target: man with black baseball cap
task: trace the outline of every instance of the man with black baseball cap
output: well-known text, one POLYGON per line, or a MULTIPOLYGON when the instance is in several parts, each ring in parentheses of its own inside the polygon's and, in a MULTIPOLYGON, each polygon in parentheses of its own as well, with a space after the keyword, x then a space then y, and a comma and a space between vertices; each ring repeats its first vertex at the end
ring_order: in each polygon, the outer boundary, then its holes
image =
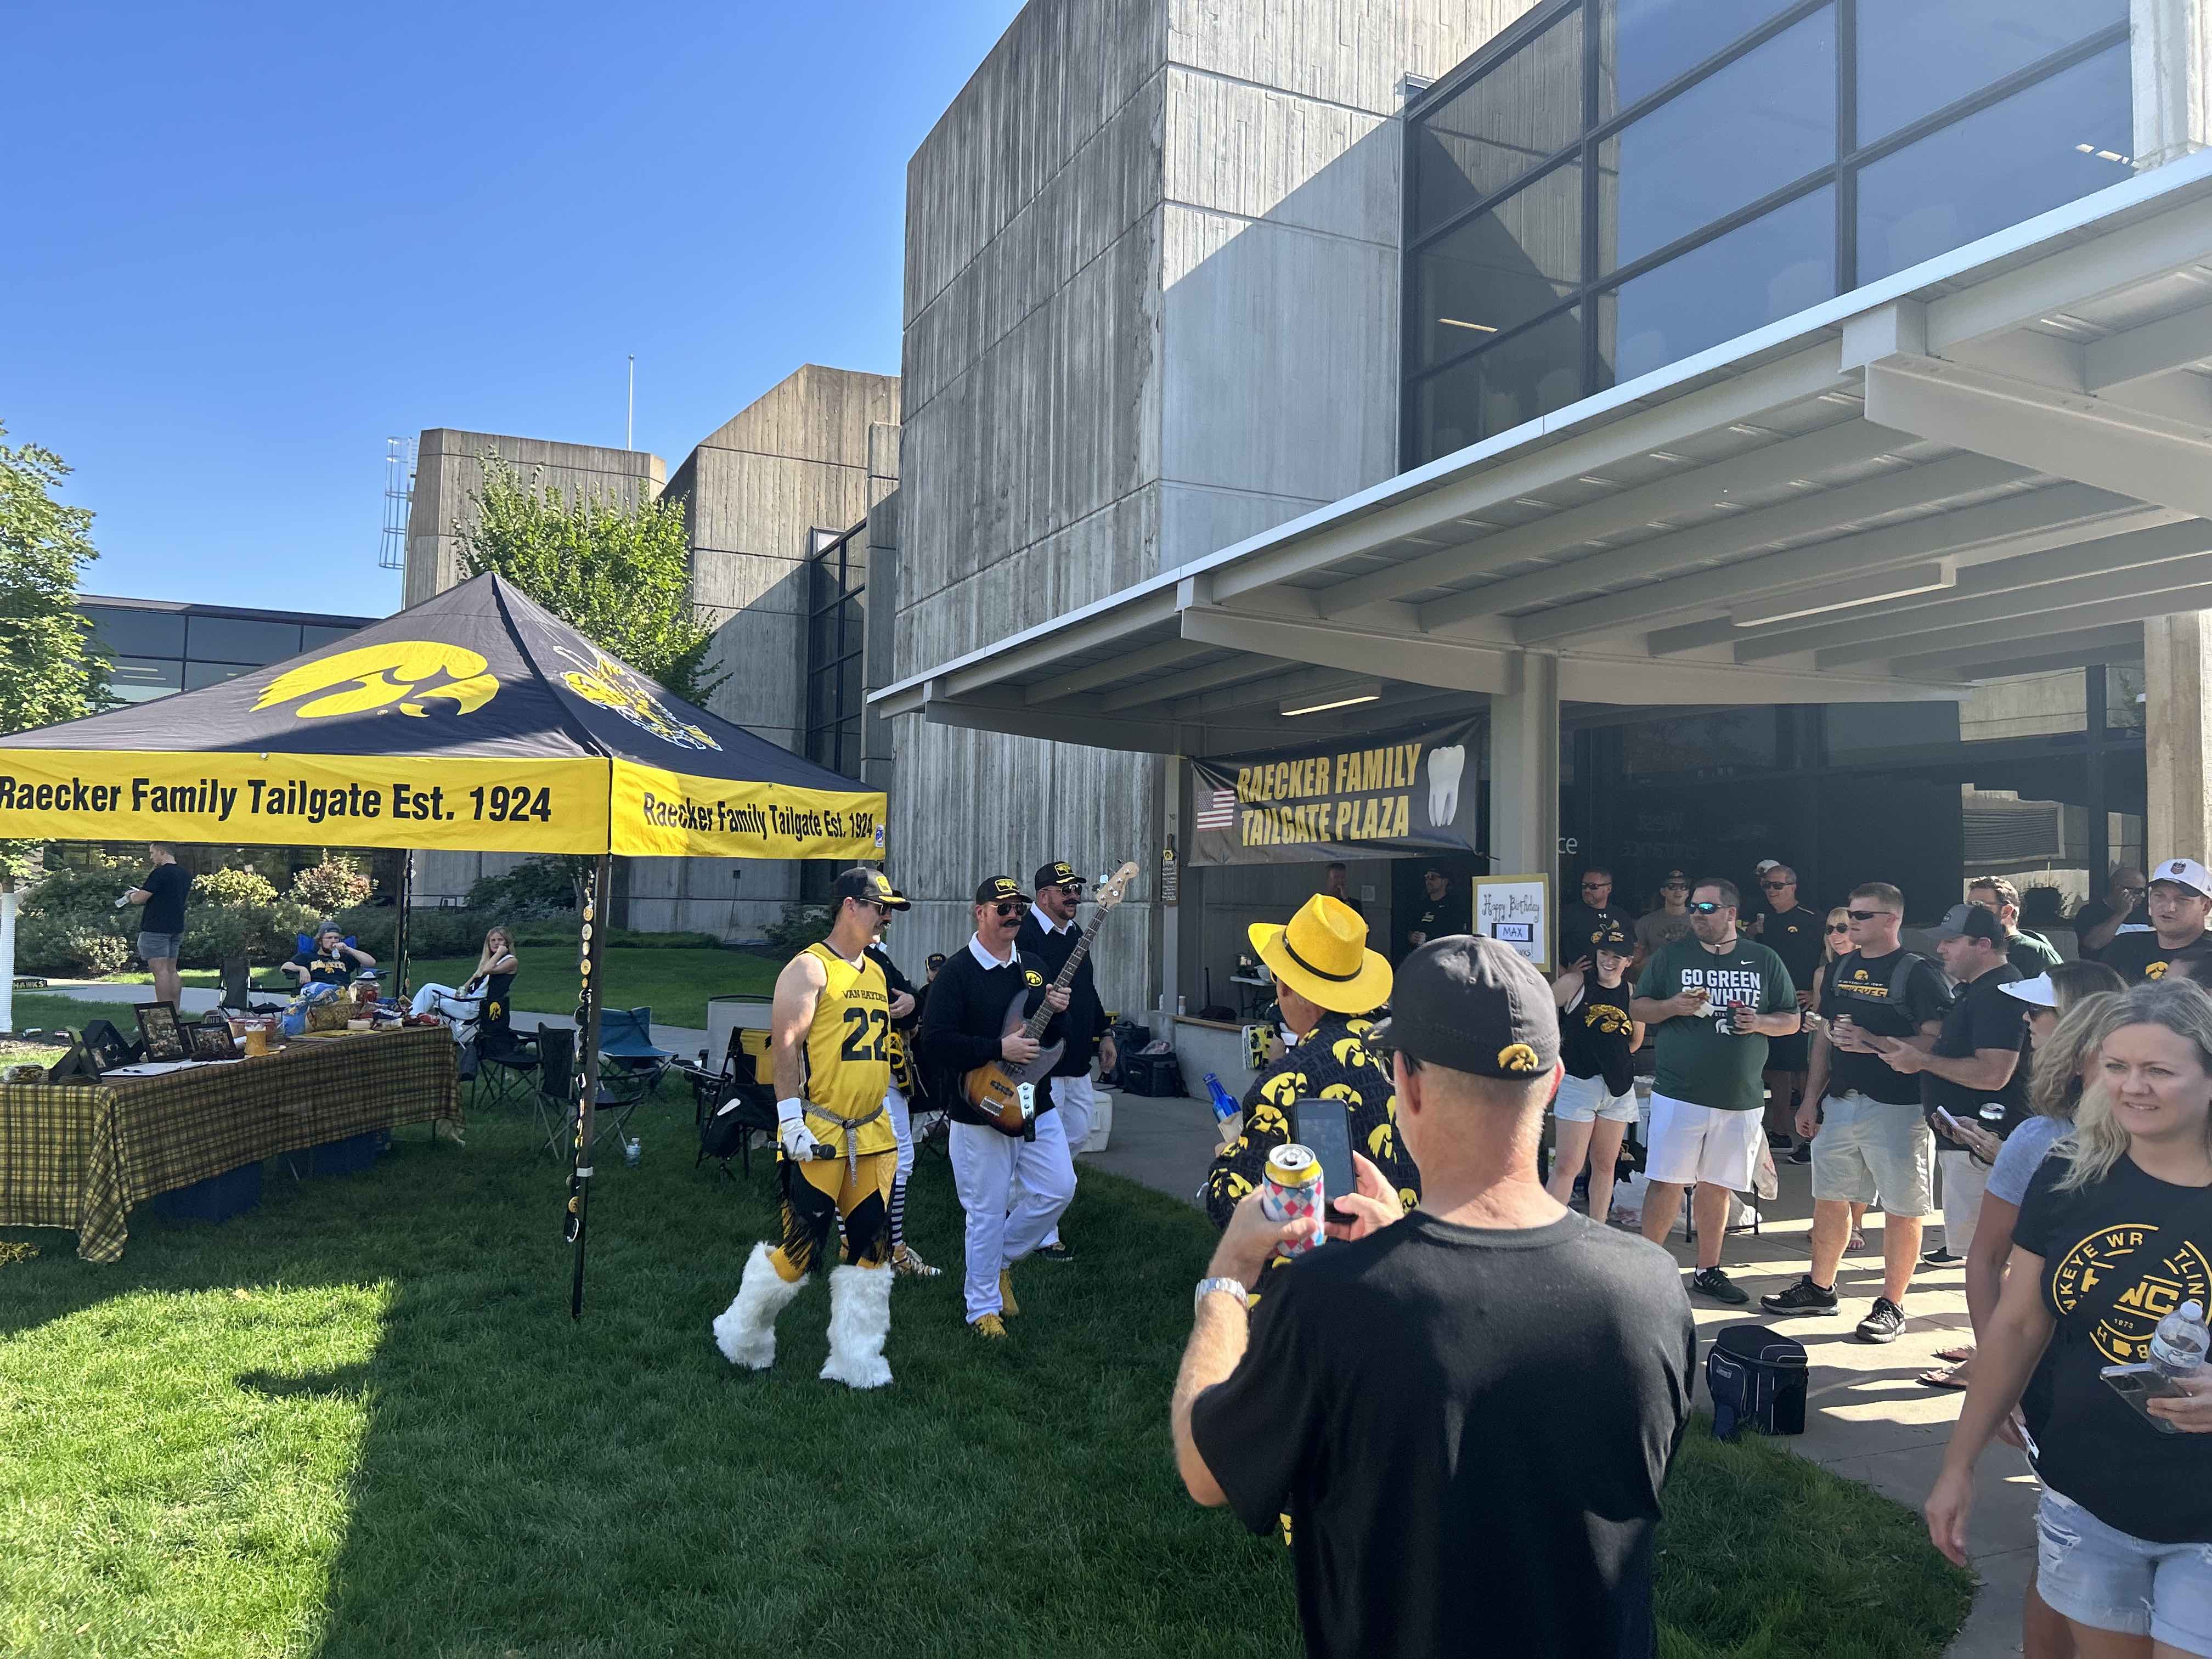
POLYGON ((1030 901, 1012 876, 987 878, 975 890, 975 933, 931 982, 918 1033, 918 1050, 930 1091, 951 1118, 948 1143, 957 1193, 966 1217, 963 1300, 969 1328, 984 1339, 1005 1340, 1004 1320, 1018 1313, 1010 1279, 1010 1266, 1037 1249, 1073 1195, 1074 1181, 1067 1141, 1048 1089, 1035 1090, 1033 1120, 1021 1138, 1011 1136, 969 1103, 963 1082, 969 1073, 998 1060, 1024 1066, 1060 1036, 1060 1017, 1048 1024, 1037 1040, 1007 1027, 1009 1012, 1018 1003, 1026 1017, 1042 1004, 1064 1017, 1069 994, 1053 988, 1042 960, 1018 953, 1015 943, 1030 901))
POLYGON ((2151 931, 2119 933, 2098 958, 2120 973, 2130 984, 2163 978, 2176 962, 2212 956, 2212 933, 2207 933, 2207 914, 2212 914, 2212 875, 2196 860, 2179 858, 2160 861, 2151 872, 2147 901, 2151 931))
POLYGON ((1498 942, 1460 934, 1423 945, 1398 969, 1389 1017, 1370 1036, 1392 1048, 1399 1131, 1424 1175, 1421 1205, 1405 1214, 1373 1165, 1358 1158, 1360 1192, 1336 1200, 1352 1219, 1327 1225, 1330 1242, 1273 1273, 1255 1310, 1247 1298, 1278 1246, 1311 1234, 1314 1221, 1269 1222, 1255 1194, 1240 1203, 1197 1290, 1194 1326, 1173 1397, 1172 1427, 1180 1472, 1193 1497, 1268 1532, 1287 1507, 1309 1653, 1462 1652, 1478 1618, 1485 1650, 1512 1654, 1649 1653, 1653 1648, 1652 1571, 1662 1487, 1689 1411, 1695 1332, 1676 1267, 1660 1248, 1569 1211, 1543 1189, 1536 1169, 1543 1115, 1559 1074, 1558 1025, 1550 988, 1526 959, 1498 942), (1471 1563, 1483 1583, 1479 1610, 1466 1597, 1471 1563))
POLYGON ((886 1040, 892 1079, 884 1101, 897 1139, 897 1161, 890 1203, 889 1222, 892 1269, 897 1277, 929 1279, 942 1272, 909 1247, 903 1233, 906 1193, 915 1158, 911 1125, 913 1102, 922 1093, 913 1051, 918 1027, 920 1000, 916 988, 893 961, 883 940, 891 915, 910 910, 910 902, 878 872, 873 873, 885 915, 867 952, 883 973, 889 997, 891 1028, 886 1040))
MULTIPOLYGON (((1069 984, 1070 1002, 1062 1023, 1063 1054, 1046 1079, 1073 1157, 1082 1151, 1091 1135, 1095 1103, 1091 1071, 1094 1046, 1103 1071, 1110 1071, 1116 1059, 1095 983, 1092 957, 1087 952, 1069 984)), ((1049 978, 1056 979, 1082 936, 1075 916, 1085 888, 1083 878, 1066 860, 1054 860, 1036 871, 1034 901, 1017 937, 1017 950, 1042 962, 1049 978)), ((1035 1253, 1039 1260, 1066 1262, 1073 1259, 1055 1226, 1035 1253)))

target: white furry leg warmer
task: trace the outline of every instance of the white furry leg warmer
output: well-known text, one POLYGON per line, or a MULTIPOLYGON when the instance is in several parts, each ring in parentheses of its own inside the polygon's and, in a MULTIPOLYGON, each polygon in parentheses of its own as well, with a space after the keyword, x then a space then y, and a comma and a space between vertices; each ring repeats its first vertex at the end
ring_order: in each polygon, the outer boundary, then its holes
POLYGON ((892 1267, 840 1265, 830 1271, 831 1316, 829 1328, 830 1352, 819 1376, 823 1380, 842 1382, 855 1389, 878 1389, 892 1382, 892 1373, 882 1352, 889 1331, 892 1267))
POLYGON ((730 1363, 757 1370, 767 1369, 773 1363, 775 1350, 775 1322, 779 1313, 796 1297, 806 1281, 805 1276, 796 1282, 785 1282, 771 1261, 772 1246, 757 1243, 744 1270, 738 1291, 726 1310, 713 1322, 712 1331, 718 1347, 730 1363))

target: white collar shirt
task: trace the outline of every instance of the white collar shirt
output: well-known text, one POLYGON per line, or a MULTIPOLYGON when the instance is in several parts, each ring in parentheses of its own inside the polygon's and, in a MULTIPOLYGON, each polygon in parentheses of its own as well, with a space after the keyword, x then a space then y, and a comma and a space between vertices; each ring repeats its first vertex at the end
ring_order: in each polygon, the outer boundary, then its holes
POLYGON ((1015 962, 1018 953, 1010 952, 1008 957, 1003 961, 991 955, 981 944, 979 935, 972 933, 968 946, 969 951, 981 966, 988 971, 1008 967, 1015 962))

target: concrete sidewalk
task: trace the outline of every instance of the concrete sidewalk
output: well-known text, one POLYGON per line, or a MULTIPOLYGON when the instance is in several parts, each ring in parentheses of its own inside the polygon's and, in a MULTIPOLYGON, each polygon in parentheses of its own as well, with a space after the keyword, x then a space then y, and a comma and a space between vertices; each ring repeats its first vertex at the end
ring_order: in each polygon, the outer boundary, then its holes
MULTIPOLYGON (((1753 1300, 1746 1308, 1725 1308, 1692 1297, 1700 1335, 1707 1340, 1723 1325, 1757 1321, 1786 1330, 1806 1345, 1811 1363, 1806 1434, 1780 1443, 1838 1474, 1858 1480, 1916 1510, 1932 1486, 1963 1395, 1924 1388, 1915 1378, 1935 1364, 1935 1350, 1968 1340, 1961 1267, 1921 1267, 1907 1300, 1908 1327, 1893 1344, 1860 1343, 1852 1330, 1881 1290, 1881 1218, 1869 1217, 1868 1249, 1846 1259, 1838 1280, 1842 1306, 1834 1316, 1774 1320, 1760 1313, 1758 1296, 1785 1288, 1805 1269, 1811 1206, 1809 1167, 1782 1163, 1778 1200, 1763 1206, 1759 1233, 1731 1235, 1723 1262, 1753 1300)), ((2021 1599, 2033 1559, 2036 1486, 2020 1453, 1997 1443, 1982 1459, 1971 1534, 1974 1568, 1983 1583, 1968 1620, 1948 1651, 1948 1659, 1996 1659, 2018 1652, 2021 1599)), ((1193 1203, 1217 1141, 1211 1109, 1201 1101, 1117 1096, 1109 1149, 1083 1160, 1193 1203)), ((1693 1265, 1693 1254, 1678 1230, 1668 1247, 1685 1266, 1693 1265)))

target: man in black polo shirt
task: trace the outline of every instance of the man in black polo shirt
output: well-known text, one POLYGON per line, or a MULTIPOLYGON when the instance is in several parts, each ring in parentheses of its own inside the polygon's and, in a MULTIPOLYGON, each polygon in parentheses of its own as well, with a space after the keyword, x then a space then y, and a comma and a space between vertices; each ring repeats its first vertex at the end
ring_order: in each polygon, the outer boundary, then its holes
MULTIPOLYGON (((1780 958, 1789 972, 1802 1010, 1813 1011, 1814 981, 1824 949, 1822 914, 1801 905, 1796 872, 1790 866, 1771 862, 1759 878, 1765 904, 1757 938, 1780 958)), ((1807 1086, 1810 1034, 1803 1030, 1790 1036, 1771 1037, 1763 1081, 1769 1092, 1764 1126, 1771 1147, 1790 1146, 1796 1108, 1807 1086)))
MULTIPOLYGON (((1070 1001, 1060 1027, 1066 1051, 1048 1076, 1048 1085, 1073 1157, 1080 1154, 1091 1133, 1096 1097, 1091 1073, 1095 1043, 1103 1075, 1112 1071, 1116 1059, 1095 983, 1092 958, 1087 952, 1069 985, 1070 1001)), ((1072 866, 1062 860, 1044 865, 1035 872, 1035 899, 1016 940, 1016 950, 1042 963, 1048 977, 1055 980, 1082 935, 1076 916, 1085 884, 1072 866)), ((1066 1262, 1073 1260, 1056 1224, 1035 1253, 1040 1260, 1066 1262)))
POLYGON ((1838 962, 1829 975, 1808 1059, 1808 1085, 1795 1127, 1812 1142, 1813 1218, 1809 1270, 1794 1286, 1761 1298, 1762 1308, 1773 1314, 1834 1314, 1839 1307, 1835 1279, 1850 1234, 1852 1206, 1881 1200, 1883 1209, 1884 1291, 1857 1329, 1870 1342, 1891 1341, 1902 1322, 1901 1304, 1917 1264, 1924 1218, 1935 1208, 1934 1141, 1921 1113, 1919 1079, 1896 1066, 1884 1045, 1899 1039, 1934 1039, 1952 1000, 1936 964, 1902 949, 1899 939, 1905 902, 1899 889, 1873 882, 1854 889, 1846 903, 1852 952, 1838 962))
POLYGON ((1617 927, 1624 932, 1632 932, 1633 921, 1611 907, 1614 876, 1603 866, 1593 866, 1582 872, 1579 899, 1564 907, 1561 915, 1555 961, 1561 971, 1592 966, 1593 942, 1601 933, 1617 927))
POLYGON ((2212 937, 2206 929, 2208 914, 2212 914, 2212 878, 2203 865, 2191 859, 2173 859, 2160 862, 2152 872, 2148 901, 2150 932, 2121 932, 2099 957, 2131 984, 2163 978, 2175 962, 2212 955, 2212 937))
POLYGON ((2027 1115, 2027 1068, 2021 1063, 2028 1042, 2027 1006, 2001 990, 2022 977, 2008 960, 2008 937, 2000 919, 1984 906, 1955 906, 1934 932, 1946 970, 1961 988, 1933 1044, 1923 1052, 1917 1044, 1881 1039, 1884 1058, 1898 1072, 1919 1073, 1923 1105, 1938 1140, 1946 1249, 1942 1261, 1962 1260, 1977 1224, 1987 1168, 1946 1131, 1942 1115, 2002 1136, 2027 1115), (1979 1115, 1989 1104, 2002 1108, 2002 1120, 1994 1122, 1979 1115))
POLYGON ((1439 865, 1431 865, 1424 872, 1425 898, 1407 933, 1408 949, 1417 949, 1428 941, 1471 932, 1471 912, 1466 901, 1452 890, 1450 875, 1439 865))

